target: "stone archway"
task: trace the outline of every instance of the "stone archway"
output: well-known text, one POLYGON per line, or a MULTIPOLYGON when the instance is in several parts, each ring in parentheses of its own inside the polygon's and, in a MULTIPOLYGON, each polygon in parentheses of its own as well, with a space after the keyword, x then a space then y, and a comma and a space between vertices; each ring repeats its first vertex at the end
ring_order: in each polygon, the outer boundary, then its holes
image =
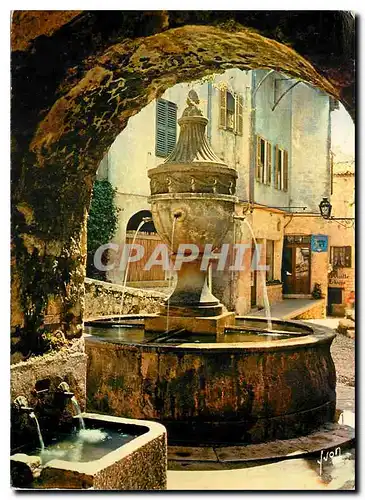
POLYGON ((28 339, 32 349, 37 350, 39 332, 60 328, 70 337, 80 336, 82 331, 84 273, 86 249, 85 221, 95 174, 99 162, 116 137, 127 125, 128 119, 174 84, 199 78, 213 72, 221 72, 233 67, 244 69, 263 68, 280 69, 293 77, 307 81, 342 101, 350 112, 354 111, 354 75, 353 68, 354 22, 350 14, 332 12, 322 13, 220 12, 109 12, 18 12, 13 13, 12 97, 12 331, 28 339))

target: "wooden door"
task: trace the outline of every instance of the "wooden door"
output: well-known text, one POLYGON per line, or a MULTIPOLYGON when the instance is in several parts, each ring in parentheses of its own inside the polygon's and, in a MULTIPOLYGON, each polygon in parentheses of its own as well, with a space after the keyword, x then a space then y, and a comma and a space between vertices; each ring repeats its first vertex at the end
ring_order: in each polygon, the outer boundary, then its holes
MULTIPOLYGON (((157 245, 163 243, 157 234, 153 234, 140 232, 135 240, 135 244, 143 245, 144 249, 144 256, 138 261, 130 263, 127 282, 136 282, 165 281, 165 272, 161 266, 153 266, 148 270, 144 269, 145 265, 150 257, 153 251, 157 245)), ((135 231, 127 232, 126 243, 128 244, 132 244, 135 231)))
POLYGON ((310 294, 310 280, 311 256, 310 243, 296 243, 288 244, 284 243, 282 266, 282 277, 284 294, 310 294))

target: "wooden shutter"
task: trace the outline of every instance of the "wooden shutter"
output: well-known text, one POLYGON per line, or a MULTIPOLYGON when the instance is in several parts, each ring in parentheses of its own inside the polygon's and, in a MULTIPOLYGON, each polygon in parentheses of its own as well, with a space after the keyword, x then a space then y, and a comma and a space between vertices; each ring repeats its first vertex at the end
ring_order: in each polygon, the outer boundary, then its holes
POLYGON ((166 157, 173 149, 176 143, 176 132, 177 110, 176 104, 163 99, 158 99, 156 105, 156 135, 155 152, 156 156, 166 157))
POLYGON ((274 166, 275 176, 275 180, 274 182, 275 186, 273 186, 277 189, 280 189, 279 182, 279 156, 280 154, 279 149, 277 145, 275 145, 275 162, 274 166))
POLYGON ((255 172, 256 176, 256 180, 260 181, 261 175, 260 176, 261 170, 262 159, 261 156, 261 140, 260 136, 256 136, 256 168, 255 172))
POLYGON ((266 151, 267 158, 266 173, 266 183, 267 185, 271 185, 272 167, 272 148, 271 143, 267 142, 266 143, 267 148, 266 151))
POLYGON ((350 268, 351 266, 351 246, 346 246, 345 249, 345 266, 346 268, 350 268))
POLYGON ((243 98, 242 94, 237 94, 235 97, 235 131, 238 135, 242 135, 243 133, 243 98))
POLYGON ((220 89, 220 117, 219 124, 220 122, 220 127, 225 129, 227 125, 227 91, 224 89, 220 89))
POLYGON ((166 134, 168 136, 166 137, 167 149, 167 154, 170 154, 173 150, 176 144, 176 135, 177 113, 177 107, 175 103, 168 101, 167 100, 168 106, 166 134))
POLYGON ((283 163, 284 163, 283 170, 283 189, 284 191, 288 191, 288 153, 285 149, 283 153, 284 158, 283 163))

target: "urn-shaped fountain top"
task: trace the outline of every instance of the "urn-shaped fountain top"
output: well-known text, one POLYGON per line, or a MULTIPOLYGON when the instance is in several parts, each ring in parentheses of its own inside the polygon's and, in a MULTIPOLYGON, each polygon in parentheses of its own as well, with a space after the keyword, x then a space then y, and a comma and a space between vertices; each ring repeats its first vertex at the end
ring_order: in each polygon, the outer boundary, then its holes
POLYGON ((204 117, 202 111, 199 107, 200 101, 198 95, 194 90, 190 90, 186 99, 187 106, 183 112, 181 117, 178 121, 180 128, 180 135, 177 143, 174 149, 165 161, 164 164, 175 163, 184 163, 207 162, 228 167, 213 151, 206 137, 205 131, 208 119, 204 117))
POLYGON ((186 101, 187 105, 178 121, 180 128, 180 133, 178 141, 174 149, 162 164, 155 168, 149 170, 148 175, 151 180, 151 195, 169 193, 209 193, 233 196, 235 193, 237 173, 235 169, 230 167, 215 154, 209 143, 205 132, 208 121, 199 106, 200 102, 198 95, 194 90, 190 90, 186 101))

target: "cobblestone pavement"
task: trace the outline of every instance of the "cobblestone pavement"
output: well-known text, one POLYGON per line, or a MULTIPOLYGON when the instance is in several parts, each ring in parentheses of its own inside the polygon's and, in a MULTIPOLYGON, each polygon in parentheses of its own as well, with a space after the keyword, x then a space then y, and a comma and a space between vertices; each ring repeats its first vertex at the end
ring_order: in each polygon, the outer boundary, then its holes
MULTIPOLYGON (((349 338, 342 334, 338 334, 332 343, 331 350, 332 357, 335 364, 337 376, 337 383, 355 387, 355 340, 349 338)), ((323 325, 336 330, 339 319, 335 318, 329 318, 321 320, 315 320, 307 321, 307 323, 314 323, 323 325)))

